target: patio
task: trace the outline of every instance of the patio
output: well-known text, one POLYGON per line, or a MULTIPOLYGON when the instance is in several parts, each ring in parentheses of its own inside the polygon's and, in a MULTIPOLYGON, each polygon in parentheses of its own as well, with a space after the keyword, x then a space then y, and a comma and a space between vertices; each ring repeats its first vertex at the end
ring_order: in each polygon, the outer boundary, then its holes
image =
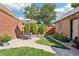
POLYGON ((78 52, 79 50, 73 48, 68 44, 65 44, 66 46, 71 48, 70 50, 66 49, 59 48, 46 45, 36 43, 35 41, 39 40, 41 38, 39 38, 35 36, 34 36, 30 39, 25 40, 21 39, 14 39, 10 41, 9 40, 9 45, 7 46, 0 46, 0 50, 5 49, 14 48, 27 47, 40 49, 53 53, 59 56, 78 56, 79 54, 78 52))
POLYGON ((33 37, 29 40, 28 38, 28 40, 18 39, 14 39, 10 41, 9 40, 9 45, 4 47, 2 46, 0 46, 0 51, 2 49, 6 49, 19 47, 31 47, 44 50, 50 52, 55 53, 56 55, 55 51, 52 50, 50 46, 43 45, 35 43, 35 41, 39 39, 40 38, 36 38, 35 36, 33 37))

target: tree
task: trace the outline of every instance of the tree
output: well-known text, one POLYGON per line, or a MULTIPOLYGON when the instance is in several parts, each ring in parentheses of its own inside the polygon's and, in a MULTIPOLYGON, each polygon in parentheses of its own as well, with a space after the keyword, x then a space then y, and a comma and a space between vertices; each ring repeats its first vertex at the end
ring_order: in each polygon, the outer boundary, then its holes
POLYGON ((41 17, 43 21, 45 24, 49 24, 51 22, 49 21, 55 20, 56 16, 55 12, 56 14, 55 9, 55 4, 48 3, 44 5, 41 9, 41 16, 43 17, 41 17))
POLYGON ((40 8, 36 7, 33 3, 30 8, 30 6, 26 7, 25 7, 24 11, 25 10, 24 14, 25 12, 25 17, 31 19, 36 20, 39 13, 38 14, 39 9, 40 8))
POLYGON ((70 5, 74 8, 79 7, 79 3, 73 3, 70 5))
POLYGON ((31 5, 31 7, 27 6, 29 7, 25 7, 25 17, 28 18, 38 21, 39 24, 40 22, 39 21, 41 18, 41 22, 42 20, 44 24, 49 24, 50 22, 50 21, 54 20, 56 15, 55 12, 55 4, 48 3, 44 4, 42 7, 38 7, 34 4, 31 5))

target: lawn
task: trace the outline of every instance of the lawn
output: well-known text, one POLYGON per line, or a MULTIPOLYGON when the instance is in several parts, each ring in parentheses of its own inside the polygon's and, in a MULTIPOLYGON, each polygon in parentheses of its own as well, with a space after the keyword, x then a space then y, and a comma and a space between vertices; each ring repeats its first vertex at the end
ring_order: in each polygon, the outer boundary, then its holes
POLYGON ((45 37, 41 36, 39 40, 36 41, 36 43, 46 45, 53 47, 64 48, 64 49, 68 49, 68 48, 61 44, 52 39, 45 37))
POLYGON ((46 38, 41 36, 39 40, 36 41, 36 43, 47 45, 49 46, 54 45, 56 44, 54 43, 52 43, 46 39, 46 38))
POLYGON ((31 48, 27 47, 22 47, 20 48, 13 48, 0 50, 0 56, 55 56, 55 54, 50 52, 45 51, 40 49, 31 48))

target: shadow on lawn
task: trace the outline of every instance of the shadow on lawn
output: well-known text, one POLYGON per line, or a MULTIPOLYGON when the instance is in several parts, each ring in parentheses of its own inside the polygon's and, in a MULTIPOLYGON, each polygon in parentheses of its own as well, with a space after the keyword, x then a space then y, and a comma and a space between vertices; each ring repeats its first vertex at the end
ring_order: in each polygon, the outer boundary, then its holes
POLYGON ((51 45, 51 47, 61 48, 64 49, 68 49, 68 50, 70 49, 66 47, 58 42, 57 42, 49 37, 47 36, 49 35, 44 35, 45 38, 50 42, 55 44, 56 45, 51 45))

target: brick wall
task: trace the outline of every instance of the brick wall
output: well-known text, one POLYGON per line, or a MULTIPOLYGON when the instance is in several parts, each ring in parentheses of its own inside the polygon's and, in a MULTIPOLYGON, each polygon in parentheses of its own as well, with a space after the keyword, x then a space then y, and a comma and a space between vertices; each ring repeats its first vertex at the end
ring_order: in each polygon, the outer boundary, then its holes
POLYGON ((70 20, 69 19, 65 19, 65 20, 60 21, 57 23, 56 24, 55 28, 56 26, 56 32, 60 34, 61 33, 62 33, 69 38, 70 38, 70 20))
POLYGON ((13 38, 16 38, 17 37, 16 32, 17 32, 16 29, 18 30, 19 30, 18 33, 19 36, 21 33, 21 22, 18 20, 8 15, 3 12, 0 11, 0 36, 5 35, 3 34, 8 34, 9 35, 13 38), (18 26, 18 29, 17 28, 18 26))
MULTIPOLYGON (((60 34, 61 33, 63 33, 66 37, 70 38, 70 33, 71 29, 70 31, 71 26, 70 28, 71 23, 70 25, 71 20, 74 20, 76 18, 79 18, 78 15, 79 17, 79 14, 77 13, 74 14, 61 20, 55 23, 56 32, 60 34)), ((79 36, 79 35, 78 34, 78 36, 79 36)), ((79 20, 79 19, 78 19, 78 20, 79 20)))

